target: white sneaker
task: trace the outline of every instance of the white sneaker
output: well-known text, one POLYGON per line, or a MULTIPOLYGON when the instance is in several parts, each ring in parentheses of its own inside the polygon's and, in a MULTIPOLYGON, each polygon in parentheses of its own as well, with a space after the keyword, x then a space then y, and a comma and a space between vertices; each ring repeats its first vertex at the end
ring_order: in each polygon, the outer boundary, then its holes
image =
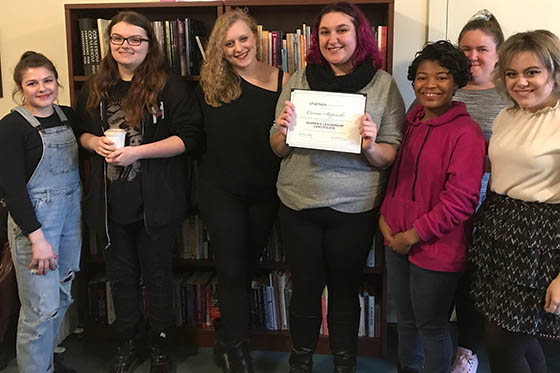
POLYGON ((456 357, 451 369, 451 373, 476 373, 478 365, 478 359, 476 354, 473 354, 471 350, 461 347, 457 347, 456 357))

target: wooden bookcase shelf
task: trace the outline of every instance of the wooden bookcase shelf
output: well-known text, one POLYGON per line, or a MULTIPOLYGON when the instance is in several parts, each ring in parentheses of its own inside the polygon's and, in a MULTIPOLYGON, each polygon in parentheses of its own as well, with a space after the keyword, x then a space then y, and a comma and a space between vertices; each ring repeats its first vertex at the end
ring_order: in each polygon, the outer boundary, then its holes
MULTIPOLYGON (((121 10, 131 10, 139 12, 151 20, 171 20, 187 17, 202 21, 208 36, 218 16, 236 7, 247 8, 250 14, 266 29, 293 32, 303 24, 313 25, 321 8, 333 0, 224 0, 220 1, 202 1, 135 3, 65 4, 66 34, 71 105, 76 105, 79 91, 88 78, 84 73, 78 19, 83 18, 102 18, 109 19, 121 10)), ((376 304, 380 306, 381 312, 375 316, 380 317, 378 338, 359 337, 358 354, 381 356, 386 355, 387 345, 387 336, 386 313, 387 306, 386 277, 382 242, 378 240, 376 244, 377 255, 375 268, 364 268, 364 277, 375 291, 376 297, 376 304)), ((394 17, 394 0, 353 0, 367 16, 372 26, 387 25, 386 69, 391 74, 392 68, 394 17)), ((251 346, 255 349, 290 351, 289 333, 284 331, 252 330, 251 335, 251 346)), ((179 329, 185 344, 195 344, 201 346, 214 346, 214 332, 212 328, 185 327, 179 329)), ((175 259, 174 271, 181 272, 211 270, 215 268, 210 260, 195 260, 175 259)), ((103 259, 99 256, 89 257, 87 247, 83 251, 82 270, 86 278, 103 270, 103 259)), ((105 338, 111 333, 112 327, 86 321, 86 334, 96 337, 105 338)), ((259 270, 264 271, 278 270, 285 271, 288 267, 283 263, 266 263, 259 265, 259 270)), ((328 337, 321 336, 317 350, 318 353, 329 353, 328 337)), ((80 294, 87 299, 87 284, 82 284, 80 294)), ((81 315, 87 315, 87 304, 82 309, 81 315)), ((190 80, 198 80, 198 76, 191 76, 190 80)))

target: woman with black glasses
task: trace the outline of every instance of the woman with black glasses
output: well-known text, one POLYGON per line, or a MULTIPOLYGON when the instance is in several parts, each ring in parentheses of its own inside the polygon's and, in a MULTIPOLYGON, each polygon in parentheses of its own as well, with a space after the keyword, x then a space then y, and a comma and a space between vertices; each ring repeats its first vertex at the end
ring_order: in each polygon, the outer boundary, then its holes
POLYGON ((80 137, 80 144, 91 153, 91 174, 87 178, 89 186, 86 198, 85 218, 90 227, 106 240, 105 260, 107 273, 112 286, 119 339, 118 349, 112 363, 112 372, 130 372, 138 363, 134 340, 135 328, 140 319, 140 277, 145 281, 150 312, 148 316, 152 336, 151 372, 166 372, 172 369, 168 351, 167 333, 173 323, 172 304, 172 255, 177 230, 186 214, 188 188, 184 155, 198 152, 201 146, 200 109, 194 96, 179 77, 167 75, 163 55, 150 23, 144 16, 133 12, 121 12, 112 19, 108 29, 111 50, 101 63, 100 68, 82 91, 78 106, 83 132, 80 137), (105 134, 108 129, 126 134, 125 146, 120 146, 105 134))

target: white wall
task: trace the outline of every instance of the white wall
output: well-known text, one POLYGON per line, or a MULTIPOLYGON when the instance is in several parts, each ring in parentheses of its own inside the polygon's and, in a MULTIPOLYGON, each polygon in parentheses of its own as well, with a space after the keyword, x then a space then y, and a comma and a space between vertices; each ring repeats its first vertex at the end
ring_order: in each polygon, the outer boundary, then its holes
POLYGON ((560 12, 560 2, 556 0, 535 0, 526 2, 510 0, 429 0, 429 12, 431 16, 428 23, 429 31, 429 40, 447 39, 455 42, 462 27, 475 12, 485 8, 491 11, 496 17, 500 23, 506 38, 517 32, 538 29, 547 29, 560 36, 560 23, 558 19, 560 12))
MULTIPOLYGON (((59 93, 59 103, 68 105, 70 101, 69 96, 68 71, 66 44, 64 3, 100 3, 106 0, 1 0, 0 11, 0 53, 2 73, 3 98, 0 98, 0 117, 4 116, 15 104, 11 97, 11 92, 14 86, 12 76, 14 68, 22 54, 28 50, 35 50, 43 53, 55 63, 59 74, 60 82, 66 88, 59 93)), ((148 0, 119 0, 107 2, 145 2, 148 0)))

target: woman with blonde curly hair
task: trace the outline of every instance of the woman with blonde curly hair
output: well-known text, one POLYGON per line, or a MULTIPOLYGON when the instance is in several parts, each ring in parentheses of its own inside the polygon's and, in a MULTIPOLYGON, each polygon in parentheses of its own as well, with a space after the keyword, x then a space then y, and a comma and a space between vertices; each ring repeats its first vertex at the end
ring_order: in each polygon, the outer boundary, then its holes
POLYGON ((288 80, 288 74, 257 59, 257 29, 255 21, 246 13, 237 9, 219 16, 210 37, 205 61, 202 67, 200 85, 197 91, 202 106, 204 128, 207 140, 207 150, 200 163, 200 185, 199 200, 201 213, 211 235, 218 279, 218 295, 221 318, 215 320, 216 334, 215 362, 226 372, 254 372, 248 347, 249 311, 249 288, 253 270, 257 263, 277 215, 278 201, 275 185, 280 161, 271 150, 268 140, 268 131, 274 119, 275 106, 283 85, 288 80))
POLYGON ((110 51, 101 63, 100 69, 82 89, 78 104, 81 129, 80 143, 90 154, 91 172, 87 179, 89 186, 85 201, 85 219, 92 230, 106 241, 104 253, 107 273, 112 286, 119 342, 110 372, 131 372, 139 362, 134 344, 135 330, 140 320, 140 277, 145 282, 150 306, 149 319, 152 346, 150 372, 166 372, 172 370, 168 349, 168 331, 173 325, 172 302, 172 261, 176 232, 187 211, 187 179, 184 154, 198 153, 202 146, 202 138, 200 108, 194 95, 180 78, 167 73, 162 52, 157 42, 149 20, 136 12, 119 12, 111 21, 108 28, 110 51), (125 146, 117 148, 111 139, 103 134, 109 129, 124 130, 126 134, 125 146))

